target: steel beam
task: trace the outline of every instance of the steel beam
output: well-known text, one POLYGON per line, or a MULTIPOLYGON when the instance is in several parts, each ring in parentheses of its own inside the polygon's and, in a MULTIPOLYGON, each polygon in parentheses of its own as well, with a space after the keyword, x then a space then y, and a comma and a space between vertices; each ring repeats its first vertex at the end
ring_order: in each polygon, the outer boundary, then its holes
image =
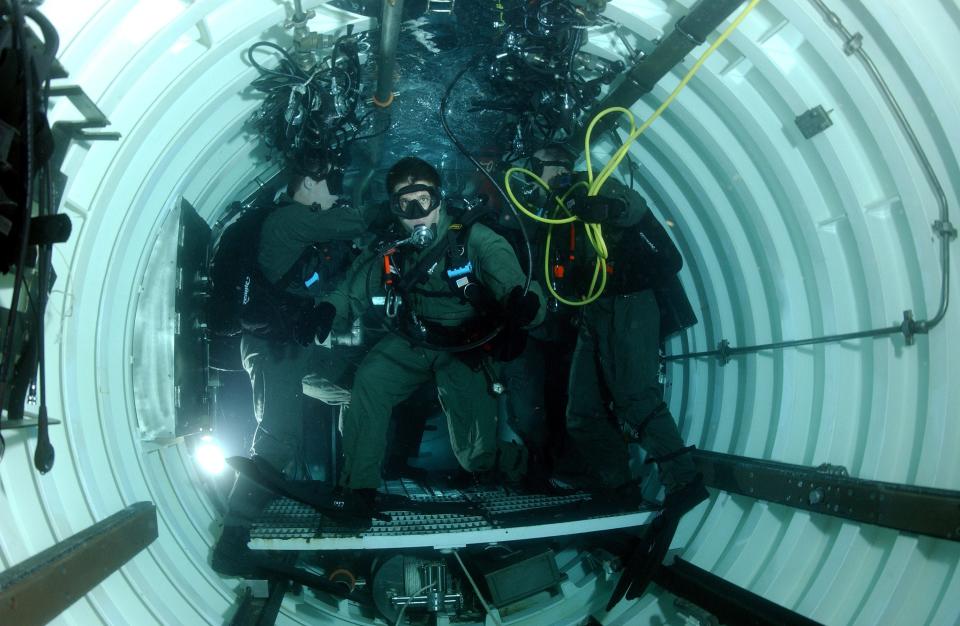
POLYGON ((692 453, 695 462, 703 474, 707 486, 801 509, 851 520, 954 541, 960 541, 960 492, 948 490, 852 478, 843 467, 825 465, 817 468, 698 450, 692 453))
POLYGON ((815 626, 819 623, 727 581, 709 572, 676 557, 673 562, 658 569, 653 579, 658 585, 677 596, 681 597, 706 610, 724 624, 734 624, 746 626, 815 626))
MULTIPOLYGON (((614 106, 629 108, 641 97, 646 94, 689 53, 704 42, 708 34, 713 32, 744 0, 699 0, 690 10, 688 14, 677 21, 672 32, 665 36, 652 52, 627 71, 622 82, 607 95, 591 112, 585 120, 590 121, 601 111, 614 106)), ((592 137, 601 136, 617 123, 618 116, 605 116, 592 130, 592 137)), ((569 139, 568 143, 579 155, 586 133, 586 125, 569 139)))
POLYGON ((0 574, 0 624, 42 624, 50 621, 118 569, 158 537, 155 505, 150 502, 138 502, 103 520, 0 574))

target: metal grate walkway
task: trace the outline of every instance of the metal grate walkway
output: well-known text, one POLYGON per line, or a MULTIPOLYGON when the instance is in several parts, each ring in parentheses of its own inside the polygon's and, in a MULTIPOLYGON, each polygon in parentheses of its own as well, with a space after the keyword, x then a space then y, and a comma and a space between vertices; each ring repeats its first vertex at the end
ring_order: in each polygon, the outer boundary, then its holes
POLYGON ((326 518, 307 505, 285 498, 275 499, 251 528, 250 548, 268 550, 339 550, 430 547, 439 549, 460 547, 471 544, 542 538, 626 528, 647 523, 655 512, 653 508, 625 512, 615 510, 612 505, 594 502, 589 493, 577 492, 560 495, 524 495, 501 489, 440 490, 423 486, 414 481, 405 479, 388 483, 383 491, 390 496, 403 496, 411 501, 410 505, 383 511, 391 515, 391 521, 374 520, 371 527, 352 528, 326 518))

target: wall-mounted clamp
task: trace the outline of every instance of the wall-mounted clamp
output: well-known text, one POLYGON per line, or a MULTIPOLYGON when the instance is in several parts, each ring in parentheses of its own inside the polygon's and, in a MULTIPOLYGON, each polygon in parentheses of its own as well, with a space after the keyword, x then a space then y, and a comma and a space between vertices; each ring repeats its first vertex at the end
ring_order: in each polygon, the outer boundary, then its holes
POLYGON ((844 43, 843 49, 844 53, 848 56, 855 54, 861 50, 863 42, 863 38, 861 33, 857 32, 851 35, 844 43))
POLYGON ((905 310, 903 313, 903 319, 900 326, 900 330, 904 337, 906 345, 913 345, 915 334, 924 332, 923 326, 917 323, 914 318, 912 310, 905 310))
POLYGON ((725 366, 730 360, 732 353, 730 344, 728 340, 724 339, 719 342, 717 349, 717 358, 720 366, 725 366))
POLYGON ((932 227, 935 233, 937 233, 940 237, 948 240, 952 240, 956 238, 958 233, 957 230, 949 220, 937 220, 933 223, 932 227))

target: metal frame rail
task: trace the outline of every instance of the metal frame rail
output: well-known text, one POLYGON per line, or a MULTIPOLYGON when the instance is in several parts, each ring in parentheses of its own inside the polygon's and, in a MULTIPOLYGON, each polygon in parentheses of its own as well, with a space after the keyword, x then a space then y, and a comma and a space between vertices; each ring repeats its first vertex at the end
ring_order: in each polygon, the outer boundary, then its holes
POLYGON ((705 451, 696 450, 692 454, 707 486, 808 511, 953 541, 960 541, 960 491, 949 490, 854 478, 849 476, 846 469, 838 466, 822 465, 817 468, 705 451))
POLYGON ((49 622, 114 572, 151 543, 158 535, 156 508, 152 502, 137 502, 0 574, 0 624, 40 624, 49 622))

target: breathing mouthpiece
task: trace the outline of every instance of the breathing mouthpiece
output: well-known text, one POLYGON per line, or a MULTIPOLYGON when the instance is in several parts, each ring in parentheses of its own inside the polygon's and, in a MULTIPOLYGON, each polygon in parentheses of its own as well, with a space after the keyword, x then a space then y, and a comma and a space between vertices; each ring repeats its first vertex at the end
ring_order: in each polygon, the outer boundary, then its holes
POLYGON ((423 224, 415 225, 413 232, 409 238, 409 242, 414 246, 421 249, 425 248, 431 244, 435 237, 434 231, 428 226, 423 224))

